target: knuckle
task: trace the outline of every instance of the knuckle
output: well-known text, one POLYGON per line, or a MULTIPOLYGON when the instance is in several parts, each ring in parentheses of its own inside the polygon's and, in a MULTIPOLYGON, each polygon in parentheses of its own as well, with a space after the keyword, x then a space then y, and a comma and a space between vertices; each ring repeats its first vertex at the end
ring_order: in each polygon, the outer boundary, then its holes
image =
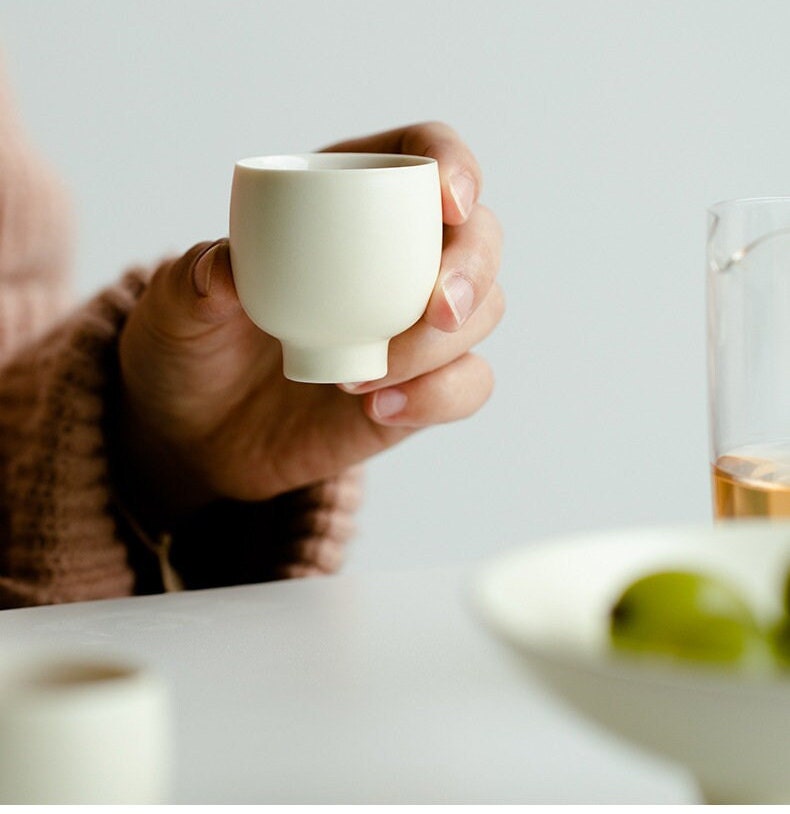
POLYGON ((485 240, 478 240, 473 251, 470 251, 466 258, 467 276, 477 289, 486 288, 495 280, 500 263, 500 253, 498 244, 485 240))
POLYGON ((481 357, 473 353, 468 353, 459 360, 450 381, 454 406, 458 418, 468 417, 481 408, 488 400, 493 392, 494 384, 493 371, 487 362, 481 357), (464 399, 458 399, 458 393, 464 393, 464 399))
POLYGON ((470 354, 471 371, 477 386, 477 398, 471 411, 476 411, 489 399, 493 392, 495 381, 493 371, 489 364, 481 357, 474 354, 470 354))
POLYGON ((412 139, 424 144, 429 144, 432 142, 457 142, 459 139, 455 129, 445 122, 440 120, 426 120, 407 128, 404 135, 406 139, 412 139))
POLYGON ((495 278, 501 262, 501 229, 496 219, 480 213, 474 223, 470 223, 458 228, 452 248, 448 252, 447 261, 448 267, 455 266, 465 270, 465 275, 475 284, 484 286, 495 278))
POLYGON ((435 158, 441 162, 451 162, 459 165, 464 169, 471 172, 479 187, 482 182, 482 175, 479 165, 474 156, 457 131, 450 125, 442 121, 433 120, 420 123, 406 128, 402 136, 401 145, 403 152, 407 153, 412 152, 435 158))
POLYGON ((503 228, 498 217, 492 209, 483 203, 478 203, 476 208, 478 216, 487 231, 491 233, 496 241, 501 242, 504 236, 503 228))
POLYGON ((495 283, 491 290, 490 295, 492 302, 492 306, 497 322, 503 317, 506 311, 506 298, 501 284, 495 283))

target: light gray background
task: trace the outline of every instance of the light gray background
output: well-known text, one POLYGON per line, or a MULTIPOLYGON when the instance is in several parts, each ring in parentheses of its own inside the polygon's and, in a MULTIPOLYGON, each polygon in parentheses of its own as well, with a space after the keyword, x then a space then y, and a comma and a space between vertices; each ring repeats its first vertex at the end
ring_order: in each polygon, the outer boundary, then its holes
POLYGON ((444 119, 456 127, 475 151, 485 171, 484 201, 498 212, 507 236, 501 279, 508 295, 508 313, 498 332, 481 347, 498 375, 495 395, 471 420, 422 432, 369 465, 367 496, 348 569, 388 568, 483 558, 511 545, 576 530, 710 519, 705 378, 704 273, 705 207, 719 198, 790 192, 790 5, 779 0, 657 0, 594 2, 559 0, 452 0, 388 3, 371 0, 137 2, 1 0, 0 41, 30 131, 73 188, 81 224, 76 270, 83 297, 117 278, 124 268, 226 233, 229 184, 234 160, 248 154, 315 149, 333 140, 426 119, 444 119))

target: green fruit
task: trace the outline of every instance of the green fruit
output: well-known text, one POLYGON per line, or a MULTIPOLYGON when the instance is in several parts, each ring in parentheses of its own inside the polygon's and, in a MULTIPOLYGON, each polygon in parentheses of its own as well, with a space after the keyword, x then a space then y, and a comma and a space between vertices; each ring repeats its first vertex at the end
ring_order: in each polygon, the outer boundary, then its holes
POLYGON ((783 611, 781 616, 772 627, 769 633, 770 641, 774 656, 782 667, 790 667, 790 569, 787 570, 783 587, 783 611))
POLYGON ((769 630, 769 638, 772 649, 773 656, 782 668, 790 667, 790 618, 785 615, 777 621, 775 625, 769 630))
POLYGON ((750 608, 736 590, 718 578, 701 573, 682 571, 663 571, 644 576, 628 586, 610 611, 610 632, 612 644, 620 650, 704 662, 734 663, 751 658, 756 646, 762 646, 764 641, 750 608))

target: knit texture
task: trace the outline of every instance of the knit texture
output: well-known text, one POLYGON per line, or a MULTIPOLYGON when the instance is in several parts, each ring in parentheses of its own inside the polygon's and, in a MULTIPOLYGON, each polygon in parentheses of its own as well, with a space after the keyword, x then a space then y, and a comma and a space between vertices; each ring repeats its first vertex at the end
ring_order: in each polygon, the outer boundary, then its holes
POLYGON ((126 318, 147 286, 148 272, 135 270, 72 313, 67 313, 70 221, 66 196, 56 179, 26 146, 12 116, 4 116, 8 93, 0 82, 0 608, 97 599, 161 591, 178 584, 188 588, 202 588, 334 572, 340 565, 361 495, 359 469, 351 469, 337 477, 257 504, 221 500, 186 518, 174 529, 141 530, 124 510, 124 496, 117 491, 124 462, 116 453, 114 408, 118 399, 118 339, 126 318))
MULTIPOLYGON (((130 271, 119 284, 101 293, 44 337, 20 350, 0 371, 0 607, 66 602, 163 591, 162 563, 118 510, 113 471, 124 463, 113 458, 112 421, 117 381, 117 339, 125 318, 145 288, 146 274, 130 271)), ((173 539, 170 562, 186 588, 201 588, 330 573, 340 566, 346 541, 354 532, 353 515, 361 501, 360 470, 354 468, 333 479, 259 503, 220 500, 168 531, 173 539)))
POLYGON ((127 563, 126 548, 116 533, 110 497, 104 401, 118 330, 133 298, 127 284, 104 294, 42 339, 26 346, 0 370, 0 599, 0 606, 30 605, 127 595, 134 590, 134 575, 127 563))

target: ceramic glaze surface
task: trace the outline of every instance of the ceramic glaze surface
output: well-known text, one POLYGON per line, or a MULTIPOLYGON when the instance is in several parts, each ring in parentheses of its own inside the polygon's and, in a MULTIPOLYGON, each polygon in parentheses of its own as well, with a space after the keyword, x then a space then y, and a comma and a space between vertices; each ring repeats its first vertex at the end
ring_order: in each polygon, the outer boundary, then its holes
POLYGON ((436 282, 442 249, 442 218, 438 166, 433 159, 408 156, 328 153, 287 156, 265 156, 241 160, 235 166, 230 207, 230 252, 236 288, 245 311, 261 329, 281 340, 285 374, 290 379, 312 382, 353 382, 377 379, 386 375, 388 341, 420 319, 436 282))
POLYGON ((86 656, 40 654, 6 660, 0 670, 0 802, 7 804, 146 804, 167 802, 171 755, 169 705, 164 686, 158 677, 142 667, 115 660, 86 656))

